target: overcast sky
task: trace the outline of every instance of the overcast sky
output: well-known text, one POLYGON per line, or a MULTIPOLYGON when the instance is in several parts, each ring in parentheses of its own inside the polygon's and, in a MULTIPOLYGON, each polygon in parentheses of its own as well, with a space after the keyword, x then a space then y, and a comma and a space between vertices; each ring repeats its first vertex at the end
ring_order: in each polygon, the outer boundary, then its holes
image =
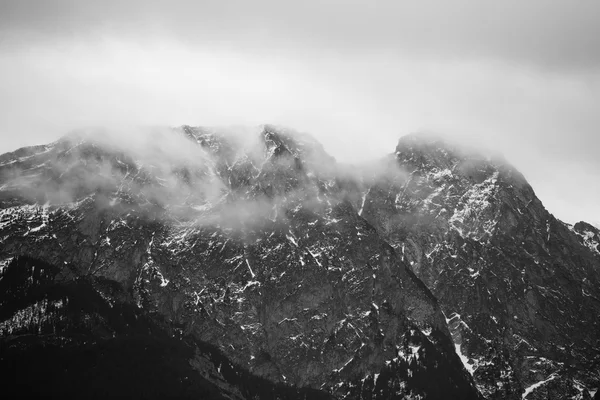
POLYGON ((0 9, 0 153, 22 146, 50 142, 72 129, 90 126, 133 125, 255 125, 274 122, 315 135, 339 161, 360 161, 393 152, 399 136, 419 130, 433 131, 499 151, 524 173, 548 209, 566 222, 586 220, 600 226, 600 132, 600 2, 595 0, 457 1, 346 0, 296 1, 167 1, 1 0, 0 9))

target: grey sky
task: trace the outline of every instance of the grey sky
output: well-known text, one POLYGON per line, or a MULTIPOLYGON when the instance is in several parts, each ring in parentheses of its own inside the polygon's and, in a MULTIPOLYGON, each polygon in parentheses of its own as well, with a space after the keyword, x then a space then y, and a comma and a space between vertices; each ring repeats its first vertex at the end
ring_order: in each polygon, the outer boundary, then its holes
POLYGON ((417 130, 431 130, 500 151, 526 175, 549 210, 568 222, 583 219, 600 224, 600 212, 596 205, 600 195, 600 158, 596 157, 600 143, 600 2, 590 0, 466 1, 214 1, 55 1, 3 0, 0 5, 0 152, 21 146, 51 141, 69 130, 83 126, 123 124, 196 124, 211 125, 279 123, 314 134, 335 157, 345 161, 362 160, 392 152, 399 136, 417 130))

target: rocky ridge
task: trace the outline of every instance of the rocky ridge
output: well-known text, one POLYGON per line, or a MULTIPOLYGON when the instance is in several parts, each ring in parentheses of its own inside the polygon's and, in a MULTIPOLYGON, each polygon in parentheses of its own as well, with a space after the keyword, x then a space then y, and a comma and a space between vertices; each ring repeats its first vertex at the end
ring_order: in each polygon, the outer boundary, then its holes
MULTIPOLYGON (((234 135, 218 130, 185 126, 171 131, 153 132, 154 140, 121 147, 96 135, 70 135, 49 145, 26 148, 0 156, 0 258, 6 267, 25 255, 58 267, 60 281, 100 280, 116 284, 119 293, 93 289, 109 304, 120 301, 193 350, 204 342, 252 380, 262 379, 284 388, 305 387, 339 398, 470 398, 511 399, 562 398, 585 399, 594 395, 598 385, 600 289, 599 229, 583 222, 571 226, 556 219, 545 208, 523 176, 500 157, 486 156, 431 136, 411 135, 401 138, 395 153, 377 165, 359 171, 338 165, 312 137, 269 125, 249 135, 234 135)), ((2 316, 2 341, 12 341, 32 326, 21 318, 35 303, 25 303, 2 316)), ((209 383, 225 389, 220 394, 253 397, 238 380, 218 377, 219 367, 207 356, 200 371, 211 370, 209 383)), ((184 350, 182 358, 198 366, 184 350)), ((272 398, 291 398, 278 391, 272 398)))
POLYGON ((454 146, 436 137, 410 135, 400 140, 393 159, 406 173, 404 178, 394 182, 384 181, 368 185, 362 201, 362 216, 373 225, 411 267, 437 298, 445 314, 458 353, 473 376, 482 394, 487 398, 554 398, 588 398, 598 389, 600 353, 600 285, 600 257, 597 228, 583 222, 571 226, 556 219, 544 207, 522 175, 500 158, 489 157, 454 146))
MULTIPOLYGON (((480 398, 472 379, 460 361, 438 302, 401 256, 359 212, 353 204, 364 184, 338 172, 334 162, 313 139, 268 126, 261 129, 256 142, 241 146, 239 139, 216 131, 185 126, 170 132, 155 132, 153 144, 126 148, 85 135, 71 135, 49 145, 23 149, 0 156, 0 258, 7 267, 18 257, 27 256, 57 266, 61 280, 101 279, 118 285, 121 300, 149 318, 164 320, 172 336, 210 344, 234 365, 274 384, 312 388, 339 398, 480 398)), ((19 316, 33 305, 23 303, 24 307, 2 317, 3 341, 14 340, 15 335, 32 327, 19 316)), ((109 305, 115 302, 112 294, 98 291, 109 305)), ((235 393, 245 393, 229 381, 235 393)))

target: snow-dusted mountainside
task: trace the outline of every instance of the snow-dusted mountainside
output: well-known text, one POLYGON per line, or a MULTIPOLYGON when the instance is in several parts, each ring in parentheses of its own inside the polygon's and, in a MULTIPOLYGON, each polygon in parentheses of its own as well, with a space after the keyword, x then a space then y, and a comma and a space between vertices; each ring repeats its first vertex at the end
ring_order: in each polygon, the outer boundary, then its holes
MULTIPOLYGON (((129 338, 130 332, 107 324, 111 309, 120 306, 160 327, 172 339, 186 341, 179 360, 160 358, 165 363, 176 363, 178 371, 189 365, 209 383, 195 379, 195 384, 209 389, 223 388, 219 395, 251 398, 259 394, 248 389, 268 382, 279 390, 270 392, 270 398, 302 398, 313 395, 284 388, 305 387, 336 398, 480 398, 473 380, 460 359, 440 305, 385 234, 361 215, 360 202, 365 182, 344 170, 310 137, 267 126, 248 137, 186 126, 176 130, 152 132, 151 140, 139 141, 108 139, 101 131, 86 135, 71 135, 49 145, 27 148, 0 156, 0 283, 7 281, 16 267, 38 272, 41 262, 53 271, 43 289, 33 289, 37 280, 26 277, 14 283, 14 300, 0 299, 0 345, 15 359, 35 360, 36 348, 27 343, 33 332, 45 349, 49 344, 72 354, 85 350, 69 328, 86 327, 84 344, 95 351, 111 338, 129 338), (60 312, 75 301, 71 292, 57 292, 54 285, 71 285, 90 281, 86 295, 94 298, 93 308, 71 324, 72 314, 60 312), (248 375, 244 382, 223 370, 223 363, 248 375), (214 347, 208 353, 200 344, 214 347)), ((65 372, 60 379, 77 378, 65 372)))
POLYGON ((368 184, 360 201, 361 215, 370 222, 436 296, 444 312, 458 353, 485 398, 510 399, 566 399, 587 398, 598 389, 600 376, 600 233, 592 226, 583 222, 571 226, 556 219, 546 210, 522 175, 500 159, 470 152, 430 136, 410 135, 400 140, 392 162, 405 171, 406 175, 394 180, 380 180, 368 184))
POLYGON ((3 379, 3 398, 82 398, 91 399, 124 398, 231 399, 258 398, 300 399, 331 399, 331 395, 312 389, 294 388, 263 379, 232 363, 216 347, 188 336, 184 337, 162 318, 149 314, 124 300, 128 297, 123 288, 111 281, 91 276, 74 278, 68 271, 76 272, 76 266, 58 267, 21 255, 4 266, 0 286, 3 295, 0 307, 2 338, 0 342, 0 372, 3 379))
MULTIPOLYGON (((15 289, 0 297, 0 345, 25 370, 42 348, 43 357, 67 353, 87 372, 90 367, 80 355, 110 348, 110 363, 120 346, 130 347, 131 335, 140 335, 151 350, 148 359, 187 376, 191 384, 166 376, 175 393, 196 396, 201 392, 225 398, 391 398, 586 399, 595 394, 600 381, 600 231, 584 221, 571 226, 556 219, 545 209, 524 177, 500 158, 469 151, 430 136, 410 135, 401 139, 395 153, 378 164, 360 169, 337 164, 312 137, 268 125, 252 132, 183 127, 172 130, 154 130, 142 136, 111 136, 109 132, 74 133, 52 144, 26 148, 0 156, 0 284, 15 289), (151 330, 118 325, 125 318, 141 318, 151 330), (157 348, 170 345, 178 356, 165 358, 157 348), (39 269, 52 271, 39 286, 39 269), (77 317, 73 304, 81 305, 82 315, 77 317)), ((71 369, 58 377, 60 382, 82 378, 71 369)), ((141 381, 132 376, 130 390, 138 388, 141 381)), ((48 378, 32 378, 29 383, 48 382, 48 378)))

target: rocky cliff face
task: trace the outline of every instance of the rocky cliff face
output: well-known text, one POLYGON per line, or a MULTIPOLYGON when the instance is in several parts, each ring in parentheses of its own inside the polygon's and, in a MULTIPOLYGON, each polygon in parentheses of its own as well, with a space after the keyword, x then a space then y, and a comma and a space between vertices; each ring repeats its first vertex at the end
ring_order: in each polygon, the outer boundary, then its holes
MULTIPOLYGON (((77 282, 109 282, 114 291, 91 284, 89 290, 104 309, 123 304, 130 312, 157 325, 168 343, 182 341, 177 360, 167 359, 188 377, 195 372, 193 385, 234 399, 265 395, 248 389, 248 385, 220 371, 224 362, 249 378, 243 382, 267 382, 281 391, 272 391, 272 398, 315 397, 304 392, 288 392, 286 388, 301 387, 339 398, 481 398, 471 377, 455 350, 455 343, 468 343, 449 327, 437 299, 416 275, 428 269, 401 251, 393 233, 400 227, 378 223, 372 216, 393 216, 388 204, 377 211, 375 197, 360 201, 367 182, 343 172, 313 139, 268 126, 256 133, 257 141, 244 142, 243 137, 191 127, 153 133, 153 140, 122 147, 100 135, 72 135, 50 145, 27 148, 0 156, 0 257, 4 266, 0 283, 9 281, 6 273, 17 268, 38 268, 36 261, 53 266, 46 285, 33 300, 28 294, 35 281, 21 280, 15 296, 22 299, 9 306, 2 297, 2 347, 33 331, 65 347, 63 338, 72 335, 69 324, 60 326, 61 314, 54 303, 75 301, 67 291, 56 299, 50 287, 77 282), (23 255, 36 260, 22 267, 19 261, 23 255)), ((95 332, 106 331, 118 338, 128 338, 129 330, 118 330, 103 322, 107 317, 101 314, 86 319, 86 346, 105 346, 106 337, 95 332)), ((11 346, 10 357, 34 361, 37 347, 11 346)), ((519 378, 509 371, 505 386, 518 391, 519 378)), ((584 249, 578 238, 565 227, 563 234, 584 249)), ((68 351, 80 352, 86 349, 76 342, 68 351)), ((499 357, 513 368, 512 359, 499 357)), ((379 190, 372 184, 371 195, 379 190)))
POLYGON ((3 295, 0 310, 3 322, 0 326, 0 371, 3 377, 3 398, 144 398, 229 399, 262 398, 296 399, 305 398, 328 399, 333 397, 317 390, 293 388, 260 378, 233 364, 216 347, 183 335, 157 315, 152 316, 124 300, 128 297, 115 282, 91 276, 73 278, 68 271, 77 272, 76 266, 58 267, 20 255, 4 266, 0 285, 3 295))
POLYGON ((598 229, 583 222, 571 226, 556 219, 546 210, 522 175, 500 159, 460 149, 433 137, 411 135, 401 139, 392 160, 406 174, 395 180, 367 181, 362 200, 361 214, 411 267, 437 298, 445 315, 458 353, 485 397, 498 399, 589 398, 598 388, 600 352, 600 254, 598 229))

